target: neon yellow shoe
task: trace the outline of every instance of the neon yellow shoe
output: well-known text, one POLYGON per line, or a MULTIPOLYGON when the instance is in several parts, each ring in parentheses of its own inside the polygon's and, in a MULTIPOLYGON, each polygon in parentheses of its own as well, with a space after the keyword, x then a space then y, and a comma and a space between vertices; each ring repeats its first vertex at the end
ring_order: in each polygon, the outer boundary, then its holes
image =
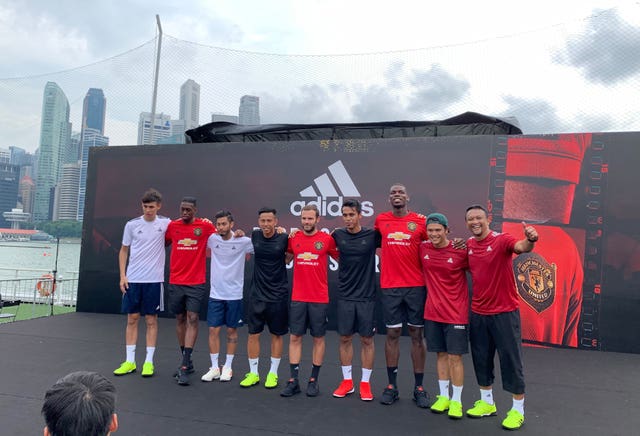
POLYGON ((245 388, 253 386, 259 383, 260 382, 260 378, 258 374, 255 374, 250 372, 245 375, 244 379, 240 382, 240 386, 245 388))
POLYGON ((521 413, 514 409, 511 409, 507 414, 505 419, 502 422, 502 427, 508 430, 516 430, 522 427, 524 423, 524 417, 521 413))
POLYGON ((142 377, 150 377, 154 375, 154 367, 153 363, 149 362, 145 362, 143 365, 143 368, 141 373, 142 377))
POLYGON ((454 419, 461 419, 463 416, 463 411, 461 402, 455 401, 450 401, 448 413, 448 417, 454 419))
POLYGON ((467 416, 474 418, 480 418, 490 416, 495 416, 497 411, 495 404, 491 405, 483 400, 478 400, 474 403, 474 407, 466 411, 467 416))
POLYGON ((265 388, 270 389, 276 388, 278 385, 278 375, 272 372, 268 372, 266 379, 265 384, 264 383, 265 388))
POLYGON ((434 403, 430 408, 432 412, 440 414, 443 413, 448 410, 450 406, 450 402, 449 398, 446 397, 438 394, 437 399, 434 403))
POLYGON ((113 373, 114 375, 119 376, 125 375, 136 371, 136 364, 133 362, 124 361, 113 373))

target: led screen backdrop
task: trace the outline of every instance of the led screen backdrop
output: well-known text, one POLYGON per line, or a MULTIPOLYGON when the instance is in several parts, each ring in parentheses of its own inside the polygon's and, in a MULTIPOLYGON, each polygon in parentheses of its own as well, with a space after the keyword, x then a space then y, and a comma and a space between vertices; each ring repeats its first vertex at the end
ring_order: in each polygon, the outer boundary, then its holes
MULTIPOLYGON (((149 186, 157 189, 165 196, 161 214, 176 218, 181 197, 188 195, 198 197, 198 216, 211 217, 219 210, 228 209, 234 214, 236 226, 248 233, 257 223, 257 210, 264 206, 276 207, 283 228, 299 227, 299 213, 304 204, 314 202, 322 212, 320 226, 328 230, 341 226, 340 205, 344 198, 358 198, 363 204, 363 225, 372 227, 375 215, 389 209, 388 190, 396 181, 406 185, 410 196, 410 209, 421 213, 442 212, 450 218, 451 237, 469 237, 464 221, 464 210, 469 204, 480 203, 490 207, 493 229, 522 235, 522 220, 534 224, 542 236, 533 253, 514 259, 514 272, 520 296, 524 339, 527 343, 619 351, 640 352, 640 340, 627 333, 640 330, 640 233, 633 224, 640 221, 640 207, 631 192, 640 182, 640 151, 636 146, 640 133, 526 136, 479 136, 244 143, 228 143, 91 148, 87 185, 78 302, 78 311, 116 313, 121 309, 117 258, 125 221, 141 214, 140 197, 149 186)), ((330 289, 334 292, 337 263, 330 263, 330 289)), ((250 282, 252 262, 248 262, 245 285, 250 282)))

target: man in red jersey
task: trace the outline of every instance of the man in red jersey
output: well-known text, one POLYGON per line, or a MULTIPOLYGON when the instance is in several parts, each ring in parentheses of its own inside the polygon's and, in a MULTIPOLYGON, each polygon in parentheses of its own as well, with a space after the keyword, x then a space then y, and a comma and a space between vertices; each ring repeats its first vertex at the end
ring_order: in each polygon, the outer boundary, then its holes
POLYGON ((183 197, 180 207, 181 218, 170 222, 165 237, 166 242, 171 244, 169 291, 168 303, 171 312, 176 314, 176 331, 178 340, 182 353, 182 361, 176 376, 179 385, 189 385, 189 374, 194 372, 191 356, 198 333, 199 314, 201 306, 206 300, 208 290, 206 288, 206 257, 207 241, 210 235, 215 232, 215 227, 210 221, 196 218, 197 209, 196 205, 197 201, 195 197, 183 197))
POLYGON ((424 313, 428 351, 437 353, 437 369, 440 393, 431 408, 434 413, 448 412, 449 418, 458 419, 463 417, 461 398, 463 388, 464 374, 462 354, 468 354, 468 312, 469 298, 466 274, 468 266, 468 256, 466 250, 455 249, 447 237, 449 231, 447 217, 439 213, 431 213, 426 219, 428 239, 420 245, 420 255, 425 282, 428 290, 424 313), (453 396, 449 397, 449 384, 451 384, 453 396))
POLYGON ((281 393, 282 397, 290 397, 300 392, 298 377, 302 350, 302 338, 308 328, 313 339, 312 361, 313 366, 307 387, 306 395, 312 397, 319 395, 318 379, 319 371, 323 361, 325 350, 325 336, 327 324, 327 313, 329 300, 327 271, 328 265, 328 255, 337 258, 337 252, 334 239, 328 234, 318 230, 319 212, 315 205, 306 205, 301 212, 302 232, 297 232, 289 239, 288 250, 294 257, 294 270, 291 303, 289 315, 290 333, 289 354, 291 377, 281 393))
POLYGON ((427 239, 425 220, 425 216, 408 210, 409 195, 405 186, 398 183, 391 186, 388 198, 393 210, 377 215, 374 227, 381 235, 381 268, 380 285, 382 292, 381 300, 384 320, 387 331, 385 346, 385 352, 389 384, 383 392, 380 402, 387 405, 393 404, 398 398, 398 392, 396 380, 399 357, 399 343, 403 322, 407 322, 411 341, 411 354, 415 378, 414 399, 419 408, 429 408, 429 398, 422 385, 426 350, 423 334, 424 321, 423 314, 426 292, 419 254, 420 242, 427 239))
POLYGON ((468 417, 477 418, 495 415, 497 410, 493 400, 492 387, 494 380, 494 359, 496 350, 499 356, 503 388, 513 394, 513 406, 502 423, 503 427, 510 430, 520 429, 524 422, 524 398, 525 386, 522 360, 521 327, 518 296, 513 271, 512 255, 531 252, 538 237, 537 231, 523 222, 522 227, 525 239, 519 240, 509 234, 492 231, 489 227, 489 220, 487 210, 479 205, 473 205, 466 209, 466 223, 473 236, 467 241, 469 268, 471 273, 473 288, 470 323, 470 339, 473 363, 477 381, 480 387, 481 399, 475 402, 474 407, 466 411, 468 417))

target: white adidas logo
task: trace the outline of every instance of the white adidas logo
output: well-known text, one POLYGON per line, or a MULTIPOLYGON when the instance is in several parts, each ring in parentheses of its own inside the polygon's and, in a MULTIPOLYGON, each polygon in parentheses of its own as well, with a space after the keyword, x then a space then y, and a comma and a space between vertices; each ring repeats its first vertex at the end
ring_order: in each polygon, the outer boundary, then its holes
MULTIPOLYGON (((310 204, 314 204, 318 207, 321 216, 342 216, 341 208, 344 198, 351 198, 360 197, 360 193, 348 173, 340 159, 328 167, 329 173, 324 173, 312 181, 315 182, 299 192, 300 197, 314 199, 309 201, 299 200, 293 201, 290 206, 290 212, 295 216, 300 216, 303 206, 310 204), (330 201, 333 197, 336 200, 330 201)), ((370 201, 361 201, 363 216, 371 216, 374 214, 373 203, 370 201)))

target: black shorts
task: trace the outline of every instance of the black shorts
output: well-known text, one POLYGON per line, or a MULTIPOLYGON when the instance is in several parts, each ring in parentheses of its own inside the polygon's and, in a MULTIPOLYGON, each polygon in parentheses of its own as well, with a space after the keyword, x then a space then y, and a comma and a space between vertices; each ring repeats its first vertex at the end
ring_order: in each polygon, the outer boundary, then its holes
POLYGON ((184 313, 185 311, 199 313, 202 305, 207 301, 208 290, 205 284, 197 285, 180 285, 168 284, 168 302, 169 310, 175 315, 184 313))
POLYGON ((387 288, 382 289, 381 301, 384 321, 387 328, 401 328, 405 321, 409 326, 420 327, 424 327, 424 309, 426 297, 426 290, 425 286, 415 287, 387 288))
POLYGON ((301 336, 305 334, 309 328, 311 336, 316 337, 321 337, 325 336, 328 322, 327 316, 328 308, 328 304, 324 303, 316 303, 292 301, 289 314, 289 324, 291 334, 301 336))
POLYGON ((362 337, 370 337, 375 335, 375 301, 351 301, 339 299, 337 303, 337 331, 340 336, 350 336, 357 332, 362 337))
POLYGON ((270 333, 279 336, 285 335, 288 331, 288 319, 289 303, 287 299, 283 299, 275 302, 267 302, 251 298, 248 303, 247 314, 248 334, 259 334, 264 330, 265 322, 268 327, 270 333))
POLYGON ((503 388, 507 391, 517 395, 525 393, 525 387, 522 356, 522 348, 520 316, 519 310, 493 315, 482 315, 471 312, 470 321, 470 341, 474 368, 478 385, 483 386, 491 386, 494 382, 494 360, 495 352, 498 351, 503 388))
POLYGON ((458 355, 467 354, 469 349, 468 325, 464 324, 453 324, 437 322, 438 321, 425 320, 425 336, 427 344, 427 351, 432 352, 445 352, 451 354, 458 355))

